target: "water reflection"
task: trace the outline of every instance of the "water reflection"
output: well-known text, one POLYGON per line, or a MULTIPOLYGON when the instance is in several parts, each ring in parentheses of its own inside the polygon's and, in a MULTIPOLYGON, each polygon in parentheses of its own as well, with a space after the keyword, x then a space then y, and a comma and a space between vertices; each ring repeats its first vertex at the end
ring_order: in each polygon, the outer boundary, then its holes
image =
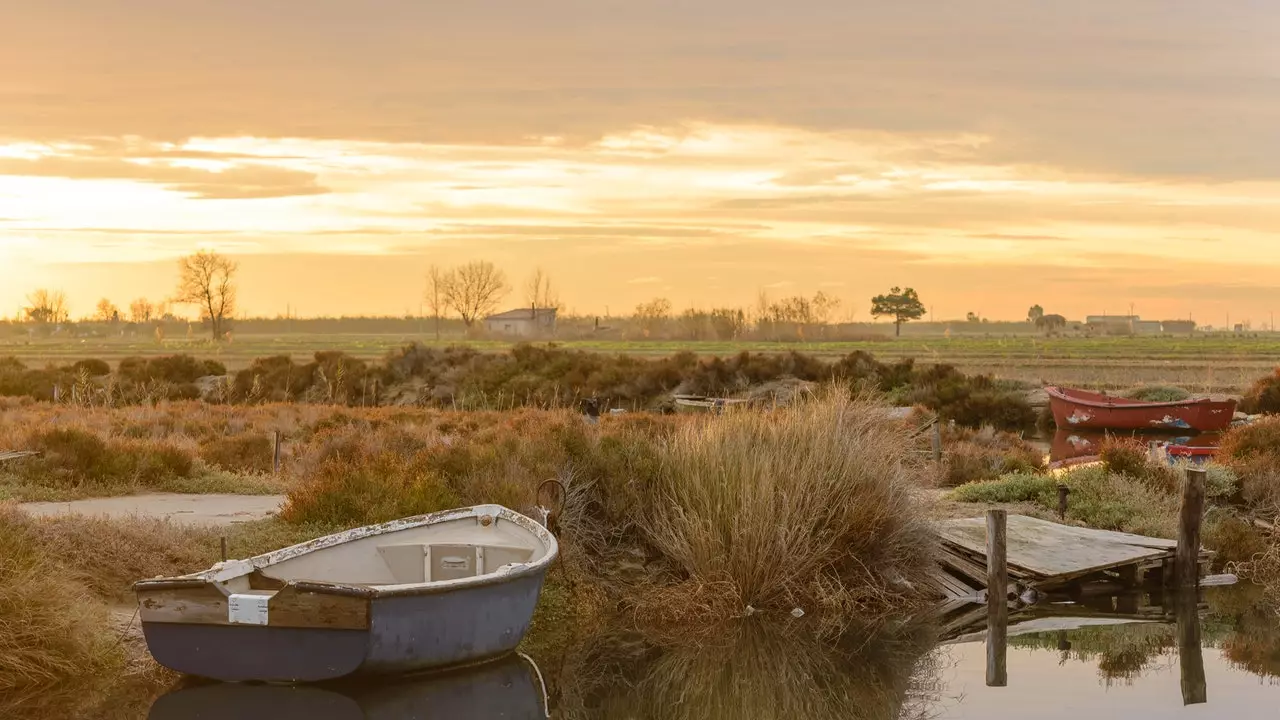
POLYGON ((507 718, 514 720, 547 718, 545 687, 538 667, 526 656, 516 655, 475 667, 450 672, 398 679, 390 682, 300 687, 238 684, 205 684, 177 689, 155 700, 148 720, 231 720, 414 720, 420 718, 448 718, 452 720, 507 718))
POLYGON ((658 645, 633 636, 614 638, 599 644, 566 666, 564 689, 554 704, 556 718, 656 718, 679 720, 714 718, 782 718, 806 720, 883 720, 924 717, 937 689, 935 668, 931 665, 934 634, 916 625, 848 632, 833 640, 813 637, 802 623, 788 624, 747 622, 725 629, 705 641, 658 645))
POLYGON ((1198 435, 1150 433, 1115 431, 1110 432, 1068 429, 1057 429, 1050 442, 1050 461, 1054 463, 1084 458, 1095 457, 1099 454, 1103 443, 1108 436, 1132 438, 1145 444, 1153 441, 1163 445, 1184 446, 1194 448, 1216 448, 1221 442, 1221 433, 1203 433, 1198 435))

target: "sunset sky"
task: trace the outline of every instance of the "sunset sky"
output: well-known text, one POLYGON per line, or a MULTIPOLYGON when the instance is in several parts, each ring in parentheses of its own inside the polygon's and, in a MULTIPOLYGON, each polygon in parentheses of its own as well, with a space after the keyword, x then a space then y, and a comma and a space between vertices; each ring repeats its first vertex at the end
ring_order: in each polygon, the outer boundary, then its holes
POLYGON ((550 273, 570 311, 622 313, 657 295, 685 306, 754 305, 757 294, 836 293, 854 319, 868 320, 869 297, 894 285, 914 286, 937 317, 1020 318, 1034 302, 1067 316, 1134 310, 1145 317, 1265 323, 1280 300, 1280 10, 1274 0, 900 0, 629 0, 38 0, 0 0, 0 315, 11 317, 38 286, 66 290, 75 315, 87 315, 103 295, 124 307, 134 297, 172 294, 177 257, 204 247, 235 255, 242 265, 242 311, 253 315, 417 313, 427 266, 492 259, 518 287, 536 265, 550 273))

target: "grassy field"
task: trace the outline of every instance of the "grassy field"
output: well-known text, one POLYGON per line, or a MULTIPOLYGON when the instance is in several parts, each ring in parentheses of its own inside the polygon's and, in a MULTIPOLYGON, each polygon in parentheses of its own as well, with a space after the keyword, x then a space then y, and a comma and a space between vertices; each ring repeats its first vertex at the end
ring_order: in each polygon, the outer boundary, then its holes
MULTIPOLYGON (((991 336, 963 335, 848 342, 764 342, 574 340, 558 343, 563 347, 598 352, 656 356, 688 350, 702 355, 731 355, 741 352, 798 352, 831 358, 862 349, 885 361, 911 357, 923 362, 949 363, 968 373, 992 373, 999 377, 1036 383, 1058 383, 1112 389, 1144 384, 1176 384, 1198 392, 1239 392, 1280 364, 1280 335, 1241 336, 1205 334, 1194 336, 1163 337, 1047 338, 1023 335, 991 336)), ((218 345, 201 338, 171 338, 160 342, 148 337, 104 337, 77 339, 0 337, 0 357, 13 356, 32 366, 94 358, 115 362, 124 357, 186 353, 220 360, 233 370, 245 368, 254 358, 285 354, 301 360, 320 350, 339 350, 362 359, 380 359, 388 350, 416 341, 428 345, 436 344, 431 336, 408 334, 301 334, 239 335, 232 344, 218 345)), ((510 341, 472 340, 465 343, 484 350, 501 351, 513 347, 510 341)), ((457 344, 465 341, 454 337, 439 344, 457 344)))

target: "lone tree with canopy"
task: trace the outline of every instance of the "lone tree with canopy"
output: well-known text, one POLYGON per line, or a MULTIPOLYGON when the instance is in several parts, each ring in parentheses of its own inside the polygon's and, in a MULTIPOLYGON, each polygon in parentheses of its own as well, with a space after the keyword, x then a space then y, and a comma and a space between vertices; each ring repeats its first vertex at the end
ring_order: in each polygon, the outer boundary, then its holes
POLYGON ((173 299, 178 303, 195 305, 200 309, 201 319, 209 322, 214 340, 219 341, 225 339, 229 321, 236 310, 237 289, 234 283, 234 277, 238 267, 235 262, 213 251, 202 251, 179 260, 180 277, 177 290, 173 299))
POLYGON ((913 320, 917 320, 925 315, 926 309, 915 290, 911 288, 902 289, 894 286, 889 293, 876 296, 872 299, 872 315, 876 317, 893 317, 895 325, 895 336, 900 337, 902 324, 913 320))

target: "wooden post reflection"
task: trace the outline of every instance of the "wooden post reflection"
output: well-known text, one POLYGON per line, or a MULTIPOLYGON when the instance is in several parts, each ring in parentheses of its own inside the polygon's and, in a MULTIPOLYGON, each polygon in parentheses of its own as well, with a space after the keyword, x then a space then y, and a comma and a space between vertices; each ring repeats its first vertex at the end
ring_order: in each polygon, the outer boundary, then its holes
POLYGON ((987 514, 988 609, 987 660, 987 686, 992 687, 1007 687, 1008 574, 1006 561, 1007 539, 1007 512, 1003 510, 989 510, 987 514))
POLYGON ((1202 704, 1207 703, 1207 686, 1201 644, 1201 630, 1198 609, 1198 592, 1195 587, 1179 589, 1176 604, 1178 643, 1181 674, 1181 686, 1184 705, 1202 704))

